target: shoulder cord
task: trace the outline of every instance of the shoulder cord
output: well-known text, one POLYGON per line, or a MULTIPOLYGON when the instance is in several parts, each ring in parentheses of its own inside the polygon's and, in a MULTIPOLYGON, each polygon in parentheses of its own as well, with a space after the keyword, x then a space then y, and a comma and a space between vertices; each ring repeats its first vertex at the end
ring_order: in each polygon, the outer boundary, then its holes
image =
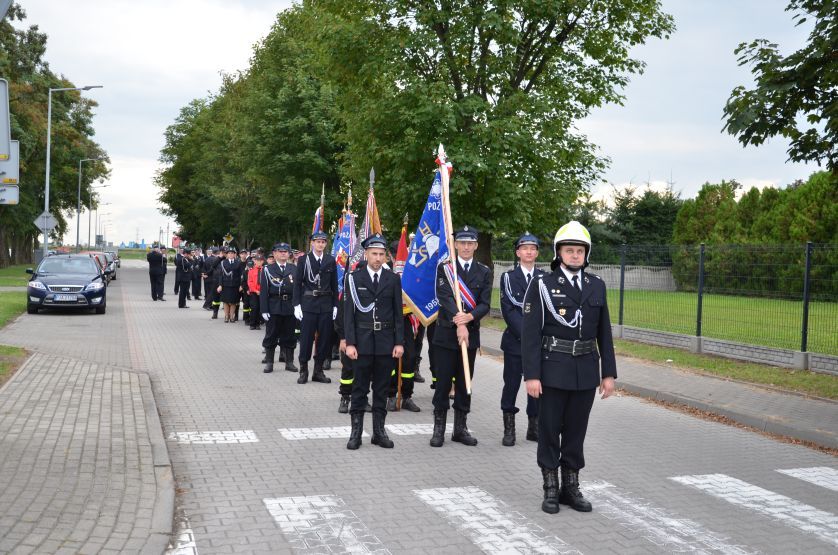
POLYGON ((225 269, 224 260, 220 265, 223 273, 225 277, 229 277, 232 276, 232 270, 228 271, 225 269))
POLYGON ((187 269, 187 265, 183 263, 188 260, 186 257, 182 257, 181 259, 181 263, 183 271, 187 271, 191 269, 191 267, 187 269))
POLYGON ((504 287, 504 291, 507 297, 513 305, 519 308, 523 309, 524 304, 523 301, 517 301, 513 295, 511 291, 509 280, 509 274, 505 272, 503 282, 504 287))
POLYGON ((577 309, 573 319, 569 322, 562 316, 557 313, 553 304, 546 286, 543 280, 539 280, 539 289, 543 303, 554 318, 561 324, 567 327, 574 328, 579 327, 581 333, 582 317, 582 313, 581 309, 577 309))
POLYGON ((375 301, 366 306, 361 305, 357 294, 354 277, 350 272, 348 279, 351 294, 353 302, 357 310, 363 313, 368 313, 375 308, 375 301))
POLYGON ((306 258, 306 271, 308 279, 310 283, 315 284, 319 287, 320 285, 320 275, 318 272, 317 276, 314 276, 310 266, 310 262, 311 258, 307 253, 306 258))
POLYGON ((282 283, 283 279, 277 277, 272 274, 269 269, 269 265, 264 265, 263 270, 269 282, 275 286, 279 288, 282 283))

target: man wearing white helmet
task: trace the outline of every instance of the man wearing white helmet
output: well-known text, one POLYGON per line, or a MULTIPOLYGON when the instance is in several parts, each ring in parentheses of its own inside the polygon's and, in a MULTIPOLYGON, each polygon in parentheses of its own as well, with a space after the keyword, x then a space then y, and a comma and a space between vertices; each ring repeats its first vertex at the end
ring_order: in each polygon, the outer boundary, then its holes
POLYGON ((554 240, 555 258, 551 265, 552 273, 537 277, 528 289, 524 299, 521 346, 523 370, 528 394, 539 399, 537 460, 542 472, 544 495, 542 510, 548 513, 559 513, 560 504, 565 504, 578 511, 590 512, 592 507, 579 490, 578 473, 584 466, 583 446, 590 412, 598 386, 603 399, 613 395, 616 366, 605 285, 598 275, 583 271, 590 259, 591 241, 589 231, 577 221, 571 221, 559 229, 554 240), (561 467, 561 488, 558 481, 558 468, 561 467))

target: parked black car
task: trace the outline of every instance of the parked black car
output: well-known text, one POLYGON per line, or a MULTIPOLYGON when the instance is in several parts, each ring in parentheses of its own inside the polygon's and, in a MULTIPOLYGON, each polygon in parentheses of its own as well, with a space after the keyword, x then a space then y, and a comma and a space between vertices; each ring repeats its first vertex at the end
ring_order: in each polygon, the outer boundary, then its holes
POLYGON ((27 269, 32 275, 27 287, 27 313, 36 314, 40 308, 56 307, 94 309, 97 314, 104 314, 106 310, 106 280, 111 270, 103 270, 89 254, 76 254, 74 255, 56 255, 43 259, 35 270, 27 269))

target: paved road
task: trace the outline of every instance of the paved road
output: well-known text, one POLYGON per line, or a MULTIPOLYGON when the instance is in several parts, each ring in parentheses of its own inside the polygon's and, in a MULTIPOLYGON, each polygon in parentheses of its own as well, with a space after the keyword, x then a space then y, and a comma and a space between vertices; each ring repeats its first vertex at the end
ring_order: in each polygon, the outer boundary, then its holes
POLYGON ((533 443, 524 441, 512 448, 501 447, 501 366, 492 356, 479 358, 470 426, 481 443, 473 449, 447 441, 442 449, 429 448, 427 432, 414 424, 431 424, 430 389, 418 384, 416 398, 424 412, 391 414, 387 424, 403 425, 394 450, 383 450, 368 443, 355 453, 345 450, 346 431, 329 429, 349 425, 348 416, 337 414, 337 372, 330 373, 335 383, 296 385, 295 375, 282 371, 269 375, 261 373, 260 334, 210 317, 195 301, 189 310, 178 310, 173 294, 166 303, 151 302, 146 273, 124 266, 111 292, 107 316, 25 316, 0 334, 1 341, 102 365, 122 366, 150 377, 178 488, 179 552, 221 553, 238 552, 519 553, 667 553, 675 551, 706 553, 834 553, 838 548, 838 462, 834 457, 665 409, 630 396, 595 402, 587 443, 587 467, 580 476, 596 511, 582 515, 565 508, 556 516, 540 512, 541 484, 533 443), (69 321, 85 327, 71 332, 65 330, 69 321))

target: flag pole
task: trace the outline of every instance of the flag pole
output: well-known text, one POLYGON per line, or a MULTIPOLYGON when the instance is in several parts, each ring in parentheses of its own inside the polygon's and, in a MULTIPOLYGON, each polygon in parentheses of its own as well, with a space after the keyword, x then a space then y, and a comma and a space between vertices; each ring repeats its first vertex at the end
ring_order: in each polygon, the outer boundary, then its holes
MULTIPOLYGON (((443 216, 445 221, 446 233, 446 241, 452 266, 453 274, 453 282, 451 285, 454 293, 456 306, 459 312, 463 312, 463 306, 458 283, 458 279, 456 259, 456 252, 453 243, 453 227, 450 206, 449 187, 449 175, 446 156, 443 145, 441 143, 438 148, 438 154, 439 170, 441 179, 442 187, 443 216)), ((460 343, 461 352, 463 364, 465 388, 468 395, 472 393, 471 373, 466 343, 460 343)))
MULTIPOLYGON (((405 350, 402 355, 398 360, 398 365, 396 406, 396 410, 400 411, 402 399, 402 374, 404 355, 405 350)), ((408 222, 408 213, 405 213, 400 238, 406 234, 408 222)), ((395 271, 397 261, 394 257, 393 262, 393 270, 395 271)), ((404 319, 404 313, 401 318, 404 319)), ((406 337, 405 341, 409 340, 406 337)), ((404 325, 403 321, 401 325, 404 325)), ((415 338, 411 339, 415 341, 415 338)))

